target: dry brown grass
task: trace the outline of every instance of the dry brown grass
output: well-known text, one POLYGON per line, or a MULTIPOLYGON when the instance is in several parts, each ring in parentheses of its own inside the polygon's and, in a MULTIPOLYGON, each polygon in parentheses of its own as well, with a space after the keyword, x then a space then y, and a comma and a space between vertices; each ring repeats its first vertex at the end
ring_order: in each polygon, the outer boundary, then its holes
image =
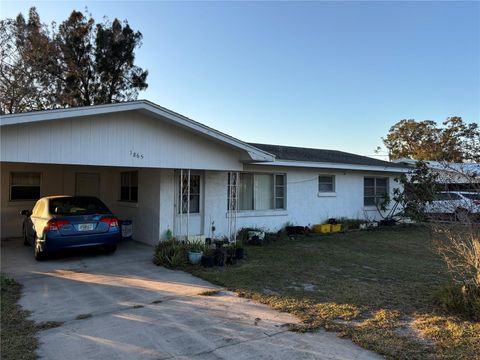
POLYGON ((428 229, 420 227, 413 227, 384 231, 371 231, 319 237, 314 236, 295 240, 281 240, 263 247, 250 247, 246 248, 248 259, 233 267, 205 269, 191 266, 190 271, 207 280, 235 291, 241 296, 249 297, 278 309, 297 315, 302 321, 301 325, 291 326, 294 331, 312 331, 321 327, 348 338, 365 348, 373 350, 391 359, 480 359, 480 323, 463 320, 445 313, 435 304, 435 292, 451 281, 444 263, 433 251, 428 229))

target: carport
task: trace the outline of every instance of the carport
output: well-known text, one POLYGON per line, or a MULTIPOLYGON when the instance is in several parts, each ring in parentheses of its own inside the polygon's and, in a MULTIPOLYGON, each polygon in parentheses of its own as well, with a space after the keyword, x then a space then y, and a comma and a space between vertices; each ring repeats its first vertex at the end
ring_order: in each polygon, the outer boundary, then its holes
POLYGON ((159 190, 158 181, 161 169, 122 168, 117 167, 41 164, 17 163, 2 163, 1 195, 2 223, 2 237, 20 237, 22 233, 22 224, 23 218, 19 212, 24 209, 32 209, 36 198, 51 195, 83 195, 99 197, 115 214, 118 218, 132 220, 135 225, 135 238, 142 242, 151 243, 158 241, 159 221, 159 190), (142 191, 138 192, 140 186, 142 191))

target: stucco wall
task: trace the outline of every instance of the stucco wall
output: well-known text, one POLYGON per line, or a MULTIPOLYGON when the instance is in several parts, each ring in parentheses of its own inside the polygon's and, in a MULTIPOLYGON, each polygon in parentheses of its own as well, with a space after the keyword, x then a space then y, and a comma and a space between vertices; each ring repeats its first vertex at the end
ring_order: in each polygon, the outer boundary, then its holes
MULTIPOLYGON (((277 231, 287 223, 304 226, 325 222, 329 218, 339 218, 344 217, 352 219, 368 219, 374 220, 382 219, 375 207, 364 207, 364 176, 370 176, 389 177, 389 188, 391 196, 394 188, 398 185, 394 180, 397 175, 384 173, 344 171, 329 171, 310 169, 286 168, 246 165, 244 171, 263 172, 268 173, 273 172, 286 174, 287 187, 286 210, 250 211, 238 211, 237 216, 237 229, 244 227, 251 227, 260 228, 270 231, 277 231), (336 194, 332 196, 323 196, 318 194, 318 176, 321 174, 335 175, 336 181, 336 194)), ((227 208, 227 174, 219 172, 206 172, 206 182, 205 191, 206 235, 209 235, 209 222, 215 222, 217 236, 226 235, 228 227, 227 208)))
MULTIPOLYGON (((18 215, 21 209, 32 209, 34 202, 25 202, 9 201, 9 177, 11 171, 38 171, 42 173, 41 195, 66 194, 72 196, 75 192, 75 173, 80 172, 96 172, 100 174, 100 197, 120 219, 131 219, 134 224, 134 239, 154 245, 160 239, 164 239, 168 228, 175 233, 180 229, 175 229, 175 201, 176 197, 175 182, 175 172, 171 169, 139 169, 139 200, 137 204, 119 202, 120 172, 130 168, 48 165, 8 163, 1 163, 1 237, 21 236, 22 216, 18 215)), ((285 173, 287 184, 286 210, 250 211, 238 211, 237 229, 244 227, 262 228, 269 231, 276 231, 287 223, 306 226, 324 222, 329 218, 357 218, 380 219, 376 208, 363 207, 363 180, 365 176, 389 176, 389 188, 391 193, 396 185, 393 174, 346 171, 326 171, 322 170, 246 165, 244 171, 285 173), (336 194, 332 196, 318 196, 318 178, 320 174, 336 175, 336 194)), ((203 234, 210 237, 212 222, 216 227, 215 236, 228 235, 227 200, 227 185, 228 173, 219 171, 203 171, 202 175, 203 189, 202 195, 203 234)))

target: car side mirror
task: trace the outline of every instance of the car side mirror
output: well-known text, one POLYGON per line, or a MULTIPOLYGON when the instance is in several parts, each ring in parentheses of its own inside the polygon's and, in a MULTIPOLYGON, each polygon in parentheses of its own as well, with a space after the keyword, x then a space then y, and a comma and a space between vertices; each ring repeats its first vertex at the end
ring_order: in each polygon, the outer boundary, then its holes
POLYGON ((26 216, 30 216, 31 214, 30 210, 22 210, 20 214, 26 216))

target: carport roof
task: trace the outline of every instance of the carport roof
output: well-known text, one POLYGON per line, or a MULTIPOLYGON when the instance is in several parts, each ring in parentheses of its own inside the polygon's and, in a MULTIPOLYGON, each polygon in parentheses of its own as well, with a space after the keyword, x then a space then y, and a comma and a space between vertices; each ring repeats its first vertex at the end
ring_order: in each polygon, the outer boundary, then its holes
POLYGON ((226 134, 191 119, 147 100, 137 100, 137 101, 114 103, 110 104, 76 107, 66 108, 28 112, 15 114, 2 115, 0 118, 0 126, 4 126, 37 122, 66 119, 120 112, 133 111, 143 111, 155 117, 161 118, 189 130, 247 152, 254 162, 274 161, 275 156, 267 152, 226 134))

